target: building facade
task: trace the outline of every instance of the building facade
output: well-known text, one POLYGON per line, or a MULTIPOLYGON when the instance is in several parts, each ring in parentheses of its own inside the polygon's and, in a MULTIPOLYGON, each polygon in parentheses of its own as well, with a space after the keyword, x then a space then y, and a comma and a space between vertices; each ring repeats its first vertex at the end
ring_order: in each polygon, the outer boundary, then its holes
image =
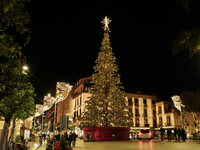
MULTIPOLYGON (((145 127, 149 128, 153 128, 156 127, 156 109, 155 104, 157 101, 157 97, 154 95, 145 95, 140 92, 138 93, 125 93, 124 98, 125 96, 126 103, 129 109, 129 114, 133 119, 132 118, 133 123, 133 127, 131 128, 131 132, 137 132, 141 129, 145 127)), ((59 116, 62 115, 68 115, 69 117, 70 123, 75 125, 78 127, 80 123, 80 119, 84 112, 85 106, 85 101, 87 101, 91 95, 88 91, 91 87, 92 84, 90 82, 92 81, 92 77, 85 77, 87 78, 82 78, 77 81, 70 93, 68 97, 63 101, 58 103, 57 124, 59 124, 59 116)), ((81 134, 81 133, 80 129, 76 128, 77 130, 76 132, 81 134)))
MULTIPOLYGON (((129 109, 129 114, 132 118, 133 125, 130 129, 130 133, 133 138, 141 129, 147 128, 153 131, 159 130, 161 126, 166 129, 171 128, 169 129, 173 129, 176 127, 181 127, 184 121, 187 125, 185 127, 188 133, 197 131, 199 128, 200 119, 197 114, 186 113, 182 113, 182 118, 183 122, 181 122, 180 119, 180 113, 174 106, 173 101, 157 101, 157 95, 149 95, 143 94, 139 91, 136 93, 131 93, 125 92, 124 96, 127 105, 129 109), (185 118, 190 118, 186 121, 185 118)), ((72 124, 76 126, 76 133, 81 137, 82 131, 78 127, 80 124, 80 120, 84 112, 85 106, 85 101, 87 101, 91 95, 88 91, 91 87, 92 76, 89 77, 81 78, 76 83, 65 100, 58 103, 57 106, 57 117, 56 124, 58 128, 60 121, 60 115, 66 116, 65 115, 69 116, 69 124, 72 124)), ((51 118, 51 122, 53 121, 51 118)))

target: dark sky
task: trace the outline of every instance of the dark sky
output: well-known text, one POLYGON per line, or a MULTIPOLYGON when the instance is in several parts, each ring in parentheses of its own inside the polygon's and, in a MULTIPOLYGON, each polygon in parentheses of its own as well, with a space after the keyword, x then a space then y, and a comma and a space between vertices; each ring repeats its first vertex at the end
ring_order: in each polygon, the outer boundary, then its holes
POLYGON ((171 48, 173 40, 177 37, 181 30, 185 30, 200 26, 200 2, 197 0, 191 4, 188 15, 182 5, 176 3, 176 0, 158 1, 154 2, 150 1, 135 1, 132 3, 125 1, 75 1, 71 2, 61 1, 49 1, 33 0, 27 7, 28 11, 32 17, 32 22, 30 26, 31 36, 30 44, 23 49, 23 53, 27 58, 27 64, 31 73, 33 74, 31 81, 35 89, 38 98, 42 99, 49 92, 51 88, 55 88, 57 81, 66 82, 72 85, 80 78, 90 76, 94 73, 93 67, 99 51, 103 37, 103 31, 101 22, 106 15, 113 21, 110 24, 111 31, 110 35, 111 45, 117 59, 117 65, 119 65, 119 72, 121 75, 121 80, 126 91, 133 92, 139 90, 145 92, 150 91, 157 94, 161 98, 169 98, 174 94, 179 94, 184 90, 194 90, 198 88, 200 84, 200 54, 190 58, 188 52, 184 52, 177 55, 172 55, 171 48))

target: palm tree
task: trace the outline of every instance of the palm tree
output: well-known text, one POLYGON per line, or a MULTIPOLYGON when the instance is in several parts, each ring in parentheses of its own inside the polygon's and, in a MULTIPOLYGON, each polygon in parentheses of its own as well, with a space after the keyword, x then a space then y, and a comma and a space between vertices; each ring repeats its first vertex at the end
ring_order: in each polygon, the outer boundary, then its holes
MULTIPOLYGON (((190 54, 190 58, 191 57, 195 54, 198 54, 200 51, 200 28, 192 28, 194 29, 185 30, 180 33, 177 38, 175 38, 174 42, 173 40, 172 54, 176 54, 175 55, 180 52, 186 50, 188 50, 190 54)), ((179 1, 183 6, 183 8, 185 8, 188 13, 189 11, 189 5, 194 1, 192 0, 176 0, 178 4, 179 1)))
POLYGON ((177 4, 178 3, 180 2, 183 6, 183 8, 185 8, 188 13, 189 9, 189 5, 194 1, 192 0, 176 0, 177 4))
POLYGON ((186 50, 188 50, 190 54, 190 58, 191 57, 195 54, 196 54, 200 53, 200 28, 192 28, 194 29, 186 30, 182 31, 174 41, 173 40, 172 54, 176 54, 175 55, 180 52, 186 50))

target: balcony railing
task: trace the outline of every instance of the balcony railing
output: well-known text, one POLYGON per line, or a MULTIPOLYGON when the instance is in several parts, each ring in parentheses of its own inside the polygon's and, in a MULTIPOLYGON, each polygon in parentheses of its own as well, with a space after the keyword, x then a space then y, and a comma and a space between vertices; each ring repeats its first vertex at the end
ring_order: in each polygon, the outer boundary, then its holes
POLYGON ((130 106, 133 106, 133 102, 128 102, 129 107, 130 106))
POLYGON ((145 117, 148 117, 147 114, 142 115, 145 117))
POLYGON ((140 117, 140 114, 135 114, 135 117, 140 117))
POLYGON ((139 104, 137 103, 135 103, 135 106, 139 106, 139 104))
POLYGON ((162 111, 157 111, 157 114, 162 114, 162 111))
POLYGON ((165 123, 165 126, 171 126, 171 123, 165 123))
POLYGON ((142 105, 145 107, 148 107, 147 104, 142 105))
POLYGON ((155 124, 153 124, 153 127, 156 128, 158 126, 155 124))
POLYGON ((165 109, 165 113, 172 113, 172 110, 170 109, 165 109))
POLYGON ((139 127, 141 125, 136 123, 135 127, 139 127))

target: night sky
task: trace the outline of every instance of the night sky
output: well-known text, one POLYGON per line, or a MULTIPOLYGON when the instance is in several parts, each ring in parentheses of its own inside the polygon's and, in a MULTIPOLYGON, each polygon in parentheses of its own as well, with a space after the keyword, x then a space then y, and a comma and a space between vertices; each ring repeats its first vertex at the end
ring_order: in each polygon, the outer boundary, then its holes
POLYGON ((109 26, 111 30, 110 36, 111 44, 117 60, 117 65, 119 65, 119 74, 121 74, 121 80, 126 92, 134 92, 139 90, 147 94, 149 90, 153 94, 157 94, 160 99, 168 99, 175 94, 180 94, 184 89, 189 91, 197 89, 200 85, 200 54, 190 58, 187 51, 174 55, 171 53, 172 42, 182 30, 185 30, 200 26, 200 2, 197 0, 193 2, 189 8, 189 13, 187 13, 180 3, 176 4, 176 0, 160 1, 135 1, 132 3, 125 1, 75 1, 71 2, 61 1, 49 1, 46 3, 40 0, 34 0, 26 7, 32 18, 32 22, 30 26, 31 36, 30 44, 23 49, 22 53, 26 56, 29 69, 32 75, 31 81, 34 87, 38 98, 42 99, 50 90, 56 86, 56 82, 66 82, 72 85, 80 78, 91 76, 94 71, 93 67, 99 51, 103 37, 103 25, 101 22, 106 15, 112 20, 109 26))

